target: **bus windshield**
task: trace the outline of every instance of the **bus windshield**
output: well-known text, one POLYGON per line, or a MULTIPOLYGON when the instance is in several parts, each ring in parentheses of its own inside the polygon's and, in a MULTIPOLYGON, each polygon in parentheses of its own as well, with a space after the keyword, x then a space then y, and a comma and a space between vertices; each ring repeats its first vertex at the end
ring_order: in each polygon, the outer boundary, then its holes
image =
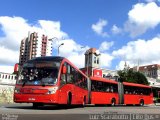
POLYGON ((30 85, 55 85, 57 82, 58 73, 60 65, 60 62, 54 61, 55 62, 51 61, 42 61, 36 62, 38 61, 31 61, 33 62, 28 62, 24 64, 19 75, 19 77, 17 83, 17 84, 30 85))

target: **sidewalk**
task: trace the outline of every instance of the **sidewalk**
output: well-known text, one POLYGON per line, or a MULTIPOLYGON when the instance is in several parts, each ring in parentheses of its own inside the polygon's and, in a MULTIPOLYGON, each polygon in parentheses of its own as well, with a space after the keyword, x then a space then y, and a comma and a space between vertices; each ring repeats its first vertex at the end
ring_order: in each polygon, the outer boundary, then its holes
POLYGON ((152 103, 154 104, 150 104, 147 106, 160 106, 160 103, 152 103))
POLYGON ((155 103, 156 106, 160 106, 160 103, 155 103))

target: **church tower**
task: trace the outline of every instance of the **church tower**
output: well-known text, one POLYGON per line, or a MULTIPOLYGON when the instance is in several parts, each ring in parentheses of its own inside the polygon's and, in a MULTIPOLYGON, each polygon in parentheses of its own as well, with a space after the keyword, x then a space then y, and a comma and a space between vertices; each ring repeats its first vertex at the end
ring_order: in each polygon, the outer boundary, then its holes
POLYGON ((85 68, 87 69, 86 73, 87 71, 88 75, 92 75, 92 72, 93 68, 100 68, 100 63, 101 65, 100 58, 101 54, 100 53, 96 48, 91 48, 85 52, 85 68))

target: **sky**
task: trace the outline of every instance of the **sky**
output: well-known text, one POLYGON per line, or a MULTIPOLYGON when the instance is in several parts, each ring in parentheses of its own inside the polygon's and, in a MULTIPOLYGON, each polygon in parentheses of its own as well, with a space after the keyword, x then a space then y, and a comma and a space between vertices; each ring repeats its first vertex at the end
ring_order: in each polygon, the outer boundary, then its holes
POLYGON ((123 69, 125 61, 130 67, 136 66, 139 62, 140 65, 156 64, 160 64, 160 0, 1 0, 0 3, 0 72, 7 72, 12 73, 14 64, 19 62, 19 52, 20 44, 21 40, 28 36, 28 32, 37 32, 40 34, 44 34, 48 36, 48 38, 58 38, 53 41, 53 55, 56 56, 57 54, 57 49, 60 44, 64 42, 64 45, 60 47, 60 55, 67 58, 73 63, 80 68, 84 67, 84 54, 87 49, 92 48, 96 48, 101 54, 101 67, 112 70, 116 70, 123 69))

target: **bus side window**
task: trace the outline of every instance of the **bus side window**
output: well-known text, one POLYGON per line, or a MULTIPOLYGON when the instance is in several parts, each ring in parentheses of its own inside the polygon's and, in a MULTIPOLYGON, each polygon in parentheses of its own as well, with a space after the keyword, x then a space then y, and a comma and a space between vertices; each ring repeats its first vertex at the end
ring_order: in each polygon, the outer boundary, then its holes
POLYGON ((97 81, 92 81, 91 85, 92 83, 91 88, 92 91, 97 91, 96 87, 97 83, 97 81))
POLYGON ((92 85, 91 90, 94 91, 95 91, 95 88, 93 84, 92 85))
MULTIPOLYGON (((61 86, 62 85, 66 84, 66 79, 67 77, 66 76, 67 72, 66 74, 62 73, 61 72, 60 81, 61 86)), ((66 66, 66 63, 64 63, 64 66, 66 66)))
POLYGON ((114 93, 112 92, 115 92, 113 90, 113 86, 110 86, 110 92, 114 93))
POLYGON ((109 92, 110 90, 110 89, 107 85, 106 92, 109 92))
POLYGON ((67 64, 67 83, 72 83, 70 84, 74 83, 74 76, 75 70, 72 66, 71 68, 71 65, 67 64))
POLYGON ((125 90, 125 94, 128 94, 128 90, 125 90))
POLYGON ((115 84, 113 84, 113 92, 116 93, 118 92, 118 86, 115 84))
POLYGON ((67 84, 66 83, 66 75, 65 74, 61 74, 61 85, 67 84))

